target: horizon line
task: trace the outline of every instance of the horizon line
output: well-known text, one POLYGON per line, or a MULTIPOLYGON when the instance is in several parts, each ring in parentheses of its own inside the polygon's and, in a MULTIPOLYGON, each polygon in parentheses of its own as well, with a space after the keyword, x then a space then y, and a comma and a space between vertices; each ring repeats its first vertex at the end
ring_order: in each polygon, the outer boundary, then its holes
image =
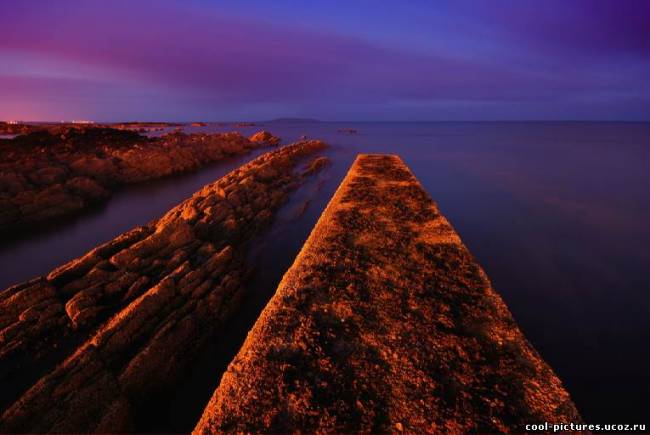
POLYGON ((0 123, 8 124, 15 123, 52 124, 70 124, 75 123, 81 125, 104 124, 143 123, 170 123, 185 124, 199 122, 210 124, 255 123, 277 123, 279 124, 284 123, 288 124, 295 123, 408 123, 530 123, 534 122, 541 123, 650 123, 650 119, 642 120, 622 120, 600 119, 534 119, 474 120, 360 120, 327 120, 308 118, 279 118, 267 120, 214 120, 210 121, 204 120, 140 120, 136 119, 128 120, 111 121, 105 120, 90 120, 82 122, 76 120, 38 120, 10 119, 0 120, 0 123))

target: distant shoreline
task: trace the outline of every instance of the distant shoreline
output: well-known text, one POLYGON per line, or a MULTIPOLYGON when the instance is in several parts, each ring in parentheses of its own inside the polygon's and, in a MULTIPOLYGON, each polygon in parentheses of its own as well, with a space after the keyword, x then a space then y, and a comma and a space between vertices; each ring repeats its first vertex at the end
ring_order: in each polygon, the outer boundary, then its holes
MULTIPOLYGON (((112 127, 122 125, 139 125, 151 127, 156 126, 188 126, 199 123, 209 125, 219 124, 224 125, 234 125, 249 122, 257 125, 272 124, 368 124, 466 124, 522 124, 526 123, 533 124, 606 124, 649 124, 650 120, 407 120, 327 120, 294 118, 279 118, 279 119, 255 121, 151 121, 144 122, 136 121, 99 121, 89 124, 77 124, 81 125, 91 125, 112 127)), ((71 121, 47 121, 19 120, 19 125, 50 125, 54 126, 69 125, 71 121)), ((13 125, 11 120, 0 120, 0 129, 13 125)))

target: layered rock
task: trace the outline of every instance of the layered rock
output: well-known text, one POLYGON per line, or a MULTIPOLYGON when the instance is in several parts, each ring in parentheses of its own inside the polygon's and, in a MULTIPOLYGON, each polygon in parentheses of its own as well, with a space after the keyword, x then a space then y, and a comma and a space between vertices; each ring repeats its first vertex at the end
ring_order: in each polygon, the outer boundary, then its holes
POLYGON ((256 133, 250 137, 250 141, 258 143, 267 143, 273 145, 277 145, 280 143, 280 139, 274 136, 268 131, 263 130, 256 133))
POLYGON ((9 140, 0 140, 0 225, 0 233, 29 223, 40 222, 74 213, 108 197, 114 189, 124 184, 140 182, 181 172, 189 171, 231 155, 242 154, 261 146, 276 145, 280 140, 265 132, 262 136, 254 135, 252 141, 235 132, 220 134, 187 134, 177 133, 157 138, 148 138, 131 131, 93 126, 84 128, 51 127, 9 140))
POLYGON ((397 156, 363 155, 357 159, 295 261, 247 337, 243 346, 228 368, 195 429, 195 433, 243 432, 262 433, 306 432, 311 433, 381 433, 399 431, 415 433, 524 432, 527 422, 580 422, 580 416, 557 376, 527 341, 483 271, 425 191, 397 156))
POLYGON ((42 277, 4 290, 0 295, 0 381, 5 402, 14 402, 0 418, 0 432, 29 431, 65 431, 70 432, 103 431, 119 432, 131 430, 139 406, 149 397, 181 382, 183 371, 209 338, 213 337, 236 309, 244 287, 246 242, 268 224, 291 190, 311 173, 299 167, 304 158, 326 146, 317 140, 293 144, 263 155, 204 188, 156 221, 128 232, 42 277))

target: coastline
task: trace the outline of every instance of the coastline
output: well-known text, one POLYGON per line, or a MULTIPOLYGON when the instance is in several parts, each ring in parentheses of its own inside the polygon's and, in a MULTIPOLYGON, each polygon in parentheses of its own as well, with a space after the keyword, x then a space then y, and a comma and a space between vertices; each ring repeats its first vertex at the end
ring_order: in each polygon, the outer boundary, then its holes
POLYGON ((248 138, 236 132, 225 133, 197 134, 174 133, 155 138, 149 138, 132 131, 94 126, 76 127, 61 126, 53 129, 33 132, 10 139, 0 140, 0 150, 4 159, 0 166, 0 233, 23 229, 32 224, 44 223, 76 214, 109 198, 115 190, 121 186, 161 178, 175 174, 192 171, 230 156, 245 154, 256 148, 279 144, 279 139, 267 132, 261 131, 248 138))
POLYGON ((202 189, 160 219, 126 233, 42 277, 0 291, 1 322, 0 337, 3 351, 0 357, 1 376, 7 388, 3 390, 2 402, 10 405, 0 419, 2 431, 72 431, 133 430, 141 406, 145 406, 146 396, 181 382, 183 371, 200 352, 205 343, 236 310, 245 287, 247 242, 272 222, 274 213, 296 187, 322 167, 318 156, 301 169, 303 159, 323 149, 326 145, 318 141, 306 141, 283 147, 261 156, 202 189))

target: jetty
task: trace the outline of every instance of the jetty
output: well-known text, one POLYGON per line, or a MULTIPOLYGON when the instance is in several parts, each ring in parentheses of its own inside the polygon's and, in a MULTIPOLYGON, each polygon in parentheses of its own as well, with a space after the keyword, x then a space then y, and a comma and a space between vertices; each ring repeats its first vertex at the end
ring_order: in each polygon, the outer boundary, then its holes
POLYGON ((196 434, 229 432, 282 433, 298 431, 323 433, 382 432, 445 433, 524 431, 525 425, 536 422, 581 422, 577 409, 556 375, 522 334, 500 296, 493 289, 487 277, 439 209, 399 157, 392 155, 359 155, 300 252, 220 382, 195 429, 196 434))

